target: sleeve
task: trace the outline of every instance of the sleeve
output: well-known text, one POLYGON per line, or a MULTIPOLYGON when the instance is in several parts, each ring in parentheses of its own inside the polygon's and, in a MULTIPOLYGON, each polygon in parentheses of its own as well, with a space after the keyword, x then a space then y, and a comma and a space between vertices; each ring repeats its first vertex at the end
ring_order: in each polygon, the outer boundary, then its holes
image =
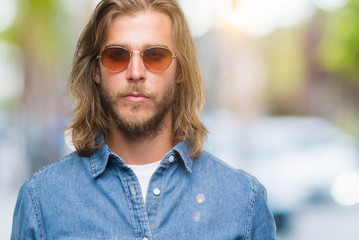
POLYGON ((38 211, 38 207, 31 188, 28 181, 26 181, 20 190, 18 196, 13 216, 12 231, 11 236, 11 240, 26 239, 45 239, 42 228, 42 222, 40 212, 38 211))
POLYGON ((276 233, 276 227, 274 218, 272 213, 267 203, 267 199, 266 190, 263 185, 256 181, 254 193, 255 192, 251 207, 252 209, 252 216, 249 225, 247 233, 247 238, 245 239, 252 240, 277 240, 276 233))

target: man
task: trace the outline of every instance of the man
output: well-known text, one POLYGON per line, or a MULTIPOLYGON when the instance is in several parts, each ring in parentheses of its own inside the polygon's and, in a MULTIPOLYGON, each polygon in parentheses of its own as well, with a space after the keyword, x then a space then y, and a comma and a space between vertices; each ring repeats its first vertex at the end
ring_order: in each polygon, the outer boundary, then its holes
POLYGON ((104 0, 99 3, 78 42, 69 87, 78 104, 75 110, 75 117, 69 127, 76 151, 52 165, 46 167, 29 177, 21 188, 15 210, 12 233, 12 239, 267 239, 276 239, 274 221, 266 202, 265 189, 255 178, 242 171, 231 168, 202 149, 207 130, 199 120, 200 111, 204 103, 202 84, 193 43, 182 11, 174 0, 104 0))

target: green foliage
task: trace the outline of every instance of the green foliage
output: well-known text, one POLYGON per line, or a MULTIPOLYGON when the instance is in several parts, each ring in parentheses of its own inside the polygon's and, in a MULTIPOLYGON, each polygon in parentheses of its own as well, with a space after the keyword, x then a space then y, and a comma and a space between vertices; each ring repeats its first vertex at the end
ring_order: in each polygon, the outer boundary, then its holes
POLYGON ((325 26, 324 36, 323 37, 321 46, 319 49, 319 54, 320 60, 326 70, 342 77, 351 79, 359 82, 359 25, 358 27, 359 19, 359 0, 349 0, 346 6, 338 11, 328 15, 325 26))
POLYGON ((58 60, 58 55, 62 53, 58 46, 62 42, 64 41, 64 32, 57 20, 59 14, 63 20, 65 17, 64 12, 58 0, 18 0, 18 9, 16 19, 11 27, 1 34, 0 37, 7 41, 15 44, 25 53, 31 56, 34 60, 36 59, 41 62, 50 64, 58 60))

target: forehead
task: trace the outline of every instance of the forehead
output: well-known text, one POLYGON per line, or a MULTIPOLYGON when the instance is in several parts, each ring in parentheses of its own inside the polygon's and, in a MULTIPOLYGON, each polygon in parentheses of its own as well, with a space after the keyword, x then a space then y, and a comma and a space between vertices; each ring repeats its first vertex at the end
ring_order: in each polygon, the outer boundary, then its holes
POLYGON ((171 49, 173 49, 172 34, 172 22, 169 16, 159 11, 148 10, 148 11, 139 12, 135 14, 129 14, 116 16, 108 28, 103 47, 114 45, 124 46, 132 50, 140 50, 148 46, 155 45, 161 45, 166 46, 171 49))

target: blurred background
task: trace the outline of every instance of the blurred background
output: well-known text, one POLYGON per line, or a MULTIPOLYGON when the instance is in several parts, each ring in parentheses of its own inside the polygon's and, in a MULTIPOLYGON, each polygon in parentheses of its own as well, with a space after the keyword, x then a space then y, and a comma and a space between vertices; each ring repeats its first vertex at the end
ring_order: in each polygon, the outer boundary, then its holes
MULTIPOLYGON (((205 148, 236 168, 241 168, 256 176, 267 189, 269 204, 275 216, 280 240, 358 239, 359 231, 356 225, 359 221, 359 144, 359 30, 359 0, 178 0, 188 17, 197 48, 207 101, 202 118, 210 132, 205 148)), ((67 99, 66 86, 71 68, 72 57, 79 34, 99 0, 1 0, 0 5, 0 215, 0 239, 10 238, 12 216, 18 190, 26 177, 46 164, 53 162, 71 151, 65 143, 63 130, 71 119, 72 103, 67 99)))

